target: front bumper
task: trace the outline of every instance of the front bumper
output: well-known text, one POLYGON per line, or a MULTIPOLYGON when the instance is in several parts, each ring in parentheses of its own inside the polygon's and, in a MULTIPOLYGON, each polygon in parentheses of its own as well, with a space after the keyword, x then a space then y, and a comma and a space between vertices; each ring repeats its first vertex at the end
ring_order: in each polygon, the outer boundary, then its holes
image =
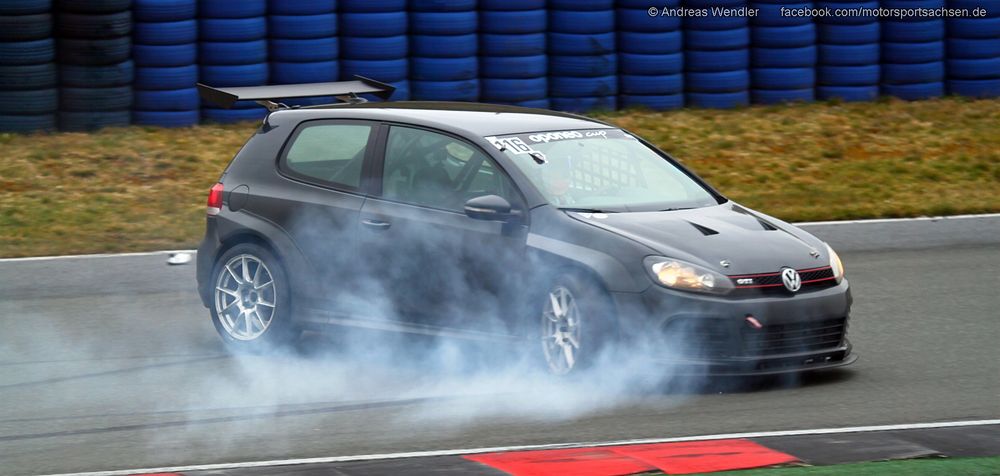
POLYGON ((838 285, 791 295, 748 297, 724 297, 682 292, 653 285, 640 293, 613 293, 623 335, 633 345, 645 347, 644 351, 667 371, 675 374, 720 375, 762 375, 824 369, 848 365, 857 359, 847 338, 847 332, 852 299, 848 282, 844 281, 838 285))

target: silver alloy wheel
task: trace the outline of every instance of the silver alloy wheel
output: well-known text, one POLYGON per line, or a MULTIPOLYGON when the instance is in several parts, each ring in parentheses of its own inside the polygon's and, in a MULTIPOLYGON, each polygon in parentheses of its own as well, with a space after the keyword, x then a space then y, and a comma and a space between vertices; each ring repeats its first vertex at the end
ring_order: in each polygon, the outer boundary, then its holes
POLYGON ((277 295, 272 273, 260 259, 250 254, 240 254, 230 259, 220 270, 216 280, 215 295, 215 311, 222 326, 230 337, 243 341, 253 340, 261 336, 271 324, 276 309, 277 295))
POLYGON ((569 373, 577 365, 580 348, 580 314, 574 296, 566 287, 558 286, 548 293, 541 320, 542 344, 545 357, 550 369, 554 374, 561 375, 569 373))

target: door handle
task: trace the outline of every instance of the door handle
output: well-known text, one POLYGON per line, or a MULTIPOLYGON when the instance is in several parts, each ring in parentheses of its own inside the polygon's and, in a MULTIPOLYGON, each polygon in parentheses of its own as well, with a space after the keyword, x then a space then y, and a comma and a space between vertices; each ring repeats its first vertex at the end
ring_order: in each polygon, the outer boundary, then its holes
POLYGON ((362 220, 362 224, 368 227, 379 230, 383 230, 388 229, 391 225, 391 223, 379 220, 367 219, 362 220))

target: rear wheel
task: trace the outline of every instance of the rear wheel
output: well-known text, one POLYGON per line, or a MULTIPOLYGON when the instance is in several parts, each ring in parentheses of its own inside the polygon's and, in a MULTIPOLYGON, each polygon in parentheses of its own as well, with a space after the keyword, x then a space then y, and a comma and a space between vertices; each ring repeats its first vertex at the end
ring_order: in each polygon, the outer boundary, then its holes
POLYGON ((259 352, 273 349, 290 343, 302 333, 291 322, 291 315, 288 280, 280 263, 269 250, 256 244, 244 243, 229 249, 217 260, 213 274, 213 301, 210 309, 214 325, 225 343, 233 350, 259 352))
POLYGON ((617 334, 614 322, 614 313, 606 292, 601 286, 584 279, 570 275, 565 275, 556 280, 544 297, 540 322, 540 332, 542 352, 549 371, 556 375, 569 375, 591 367, 616 339, 617 334))

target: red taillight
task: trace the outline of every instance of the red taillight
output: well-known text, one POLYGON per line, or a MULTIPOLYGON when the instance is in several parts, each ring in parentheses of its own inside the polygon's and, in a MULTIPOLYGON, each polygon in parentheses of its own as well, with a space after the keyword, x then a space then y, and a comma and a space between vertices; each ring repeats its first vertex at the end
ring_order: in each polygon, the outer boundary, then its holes
POLYGON ((207 203, 207 215, 217 215, 221 210, 223 203, 223 193, 224 187, 222 183, 217 183, 211 187, 207 203))

